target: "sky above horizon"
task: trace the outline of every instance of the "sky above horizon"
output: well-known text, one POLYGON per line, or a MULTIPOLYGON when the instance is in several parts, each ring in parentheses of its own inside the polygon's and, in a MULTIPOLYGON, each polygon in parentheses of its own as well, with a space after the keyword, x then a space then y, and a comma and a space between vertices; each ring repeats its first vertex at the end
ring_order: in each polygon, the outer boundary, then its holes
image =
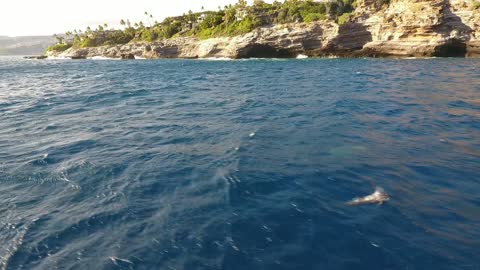
POLYGON ((43 35, 52 35, 58 33, 63 33, 70 30, 79 29, 83 30, 88 26, 92 26, 96 27, 100 24, 106 23, 110 26, 118 26, 120 19, 129 19, 132 23, 138 21, 148 22, 144 12, 146 11, 154 16, 154 20, 160 21, 169 16, 181 15, 189 10, 196 11, 200 11, 202 6, 207 10, 217 10, 219 6, 236 3, 238 0, 206 0, 202 1, 194 0, 177 0, 169 1, 139 0, 132 1, 126 0, 84 0, 76 2, 55 0, 2 0, 0 4, 0 36, 20 36, 43 35))

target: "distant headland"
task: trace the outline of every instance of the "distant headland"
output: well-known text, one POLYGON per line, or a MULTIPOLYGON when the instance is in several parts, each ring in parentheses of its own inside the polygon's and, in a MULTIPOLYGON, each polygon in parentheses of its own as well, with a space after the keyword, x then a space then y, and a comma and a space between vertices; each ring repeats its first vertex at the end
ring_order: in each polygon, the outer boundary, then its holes
POLYGON ((326 0, 322 1, 304 0, 287 0, 283 2, 266 3, 261 0, 255 0, 253 5, 247 5, 246 1, 241 0, 234 5, 219 7, 218 11, 188 12, 181 16, 167 18, 162 22, 153 21, 153 16, 145 11, 146 21, 132 23, 126 19, 121 21, 121 29, 112 29, 107 25, 99 25, 96 29, 76 30, 57 36, 57 43, 47 49, 46 56, 79 59, 94 57, 103 57, 129 59, 140 58, 239 58, 266 57, 285 58, 301 56, 318 57, 338 56, 347 57, 480 57, 480 2, 476 0, 326 0))
POLYGON ((0 36, 0 55, 25 55, 40 54, 45 51, 48 46, 55 42, 55 39, 51 36, 26 36, 14 37, 0 36))

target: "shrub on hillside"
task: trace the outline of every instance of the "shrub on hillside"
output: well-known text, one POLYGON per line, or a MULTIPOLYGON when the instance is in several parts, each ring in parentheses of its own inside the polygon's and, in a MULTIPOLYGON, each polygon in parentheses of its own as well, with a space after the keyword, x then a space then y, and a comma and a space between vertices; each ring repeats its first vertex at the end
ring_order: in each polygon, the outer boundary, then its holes
POLYGON ((47 52, 50 51, 58 52, 62 52, 72 47, 72 44, 60 43, 62 44, 57 44, 49 46, 46 50, 47 52))
POLYGON ((350 21, 352 17, 352 13, 346 13, 342 14, 342 15, 338 17, 337 22, 340 25, 342 25, 348 22, 350 22, 350 21))
POLYGON ((318 21, 327 19, 327 16, 325 14, 315 13, 310 13, 303 17, 303 21, 307 23, 315 21, 318 21))

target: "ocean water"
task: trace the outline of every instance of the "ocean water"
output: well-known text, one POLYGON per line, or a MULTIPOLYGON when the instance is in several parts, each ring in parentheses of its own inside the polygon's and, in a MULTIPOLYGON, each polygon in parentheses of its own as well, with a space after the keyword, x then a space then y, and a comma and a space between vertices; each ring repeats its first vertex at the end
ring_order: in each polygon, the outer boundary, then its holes
POLYGON ((180 60, 131 61, 57 60, 39 61, 0 57, 0 269, 393 269, 480 269, 480 64, 478 59, 415 59, 407 60, 351 59, 214 61, 180 60), (382 187, 391 197, 387 203, 352 207, 344 204, 353 198, 371 194, 376 187, 382 187))

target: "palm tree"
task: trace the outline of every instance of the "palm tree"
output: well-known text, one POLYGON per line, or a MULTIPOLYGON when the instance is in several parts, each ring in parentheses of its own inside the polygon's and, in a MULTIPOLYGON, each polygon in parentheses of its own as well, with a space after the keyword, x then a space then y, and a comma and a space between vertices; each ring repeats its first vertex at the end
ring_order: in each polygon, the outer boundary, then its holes
POLYGON ((67 39, 68 38, 71 36, 72 36, 72 32, 71 31, 67 31, 65 34, 67 39))
POLYGON ((253 3, 254 6, 261 6, 266 3, 262 0, 254 0, 253 3))
POLYGON ((237 6, 242 7, 240 8, 245 8, 247 5, 248 4, 246 0, 238 0, 237 6))
POLYGON ((57 44, 63 44, 64 42, 64 41, 63 37, 60 36, 56 34, 53 35, 56 40, 57 40, 57 44))
POLYGON ((153 25, 153 16, 151 13, 149 16, 148 22, 149 20, 150 27, 154 26, 153 25))

